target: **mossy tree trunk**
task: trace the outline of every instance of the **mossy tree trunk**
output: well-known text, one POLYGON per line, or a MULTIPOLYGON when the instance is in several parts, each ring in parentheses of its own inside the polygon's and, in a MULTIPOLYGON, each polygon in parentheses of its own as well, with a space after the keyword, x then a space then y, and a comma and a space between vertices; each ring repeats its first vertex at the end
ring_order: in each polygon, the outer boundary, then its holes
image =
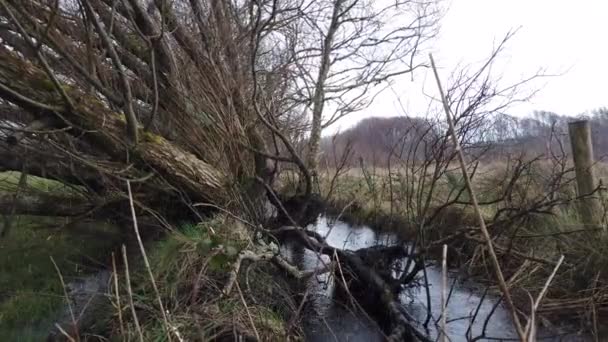
MULTIPOLYGON (((140 190, 159 194, 166 190, 175 190, 188 196, 191 201, 201 201, 217 205, 223 204, 228 196, 225 191, 227 183, 226 177, 222 173, 205 161, 188 151, 157 134, 146 132, 140 127, 142 140, 136 145, 131 145, 126 135, 126 124, 122 115, 111 110, 100 100, 86 94, 75 87, 64 85, 64 91, 73 100, 74 108, 68 108, 44 71, 32 63, 25 61, 13 52, 6 49, 0 49, 0 97, 30 112, 35 119, 51 119, 53 127, 45 127, 44 130, 58 130, 66 132, 87 144, 97 157, 84 156, 81 151, 71 151, 58 158, 51 155, 38 155, 28 166, 35 172, 42 176, 47 167, 53 170, 55 174, 63 173, 66 179, 85 179, 96 173, 105 174, 117 181, 137 177, 141 179, 140 190)), ((5 170, 23 166, 23 161, 5 159, 0 163, 5 170)), ((22 146, 4 146, 4 155, 13 157, 22 146)), ((48 136, 49 142, 54 138, 48 136)))

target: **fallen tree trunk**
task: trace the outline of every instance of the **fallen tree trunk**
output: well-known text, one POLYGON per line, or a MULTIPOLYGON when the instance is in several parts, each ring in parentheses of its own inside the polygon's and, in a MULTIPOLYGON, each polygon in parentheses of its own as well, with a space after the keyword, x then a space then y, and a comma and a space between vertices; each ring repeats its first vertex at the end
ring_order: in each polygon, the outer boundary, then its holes
MULTIPOLYGON (((88 187, 92 189, 99 189, 103 187, 102 172, 95 167, 84 165, 79 161, 49 148, 42 143, 29 141, 27 144, 20 144, 12 147, 8 143, 0 141, 0 171, 12 171, 25 172, 29 175, 45 178, 72 185, 88 187)), ((93 165, 98 164, 100 168, 107 170, 119 170, 119 164, 115 163, 90 160, 93 165)))
POLYGON ((49 216, 76 216, 83 215, 95 209, 104 205, 105 201, 100 201, 97 203, 88 202, 85 198, 73 196, 63 196, 47 194, 37 194, 23 193, 16 197, 11 193, 0 193, 0 214, 11 214, 11 212, 20 215, 49 216))
POLYGON ((222 172, 189 152, 158 135, 141 131, 142 141, 135 146, 131 146, 126 133, 126 124, 122 115, 111 110, 98 99, 78 89, 67 84, 62 85, 63 90, 68 97, 72 99, 73 109, 66 105, 55 88, 50 77, 36 66, 20 58, 15 53, 4 48, 0 48, 0 97, 13 103, 29 111, 37 119, 52 117, 60 124, 55 128, 69 128, 70 133, 86 141, 94 148, 108 155, 116 162, 122 162, 125 167, 132 167, 152 173, 165 181, 169 186, 184 193, 193 200, 221 204, 226 200, 225 186, 227 182, 222 172))

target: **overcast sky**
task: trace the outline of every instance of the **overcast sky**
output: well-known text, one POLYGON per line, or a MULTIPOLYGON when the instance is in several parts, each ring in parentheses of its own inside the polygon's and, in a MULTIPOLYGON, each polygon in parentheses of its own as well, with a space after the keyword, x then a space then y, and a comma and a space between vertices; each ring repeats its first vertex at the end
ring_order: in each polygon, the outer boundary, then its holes
MULTIPOLYGON (((440 34, 430 45, 443 79, 459 65, 479 62, 488 56, 497 42, 510 30, 520 28, 508 44, 500 62, 500 70, 495 70, 495 74, 503 75, 505 83, 516 81, 543 68, 549 73, 564 75, 538 80, 533 86, 541 91, 528 103, 511 108, 509 113, 519 116, 531 113, 535 110, 546 110, 565 115, 577 115, 589 110, 608 105, 608 0, 447 0, 448 8, 441 22, 440 34)), ((369 109, 349 116, 328 129, 326 134, 347 128, 365 117, 403 115, 396 97, 397 93, 408 114, 412 115, 426 111, 429 100, 422 92, 434 94, 432 79, 428 70, 422 70, 414 75, 414 81, 409 76, 396 80, 392 91, 385 91, 369 109)))

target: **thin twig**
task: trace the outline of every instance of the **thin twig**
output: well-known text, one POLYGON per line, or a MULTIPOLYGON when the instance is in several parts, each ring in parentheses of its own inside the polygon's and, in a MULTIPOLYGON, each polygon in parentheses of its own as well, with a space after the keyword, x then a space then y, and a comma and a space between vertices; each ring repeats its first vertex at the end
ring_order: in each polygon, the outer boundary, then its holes
MULTIPOLYGON (((334 250, 333 257, 335 259, 335 263, 337 267, 337 271, 332 272, 335 278, 337 273, 339 274, 342 285, 350 300, 354 308, 358 308, 360 312, 370 323, 374 323, 379 329, 385 339, 388 339, 388 337, 380 328, 377 321, 373 319, 367 311, 363 307, 351 292, 349 288, 349 285, 346 280, 344 274, 343 267, 342 269, 340 258, 336 250, 334 250)), ((393 328, 393 332, 398 329, 393 328)))
POLYGON ((547 291, 549 286, 556 274, 564 259, 564 255, 561 255, 558 261, 551 274, 546 281, 541 291, 538 295, 536 299, 533 303, 531 315, 531 319, 527 323, 525 329, 525 334, 533 337, 528 341, 534 341, 533 332, 535 331, 534 322, 533 318, 534 318, 542 300, 547 291))
POLYGON ((478 303, 470 321, 469 326, 467 329, 466 334, 465 334, 468 341, 472 340, 473 339, 472 332, 473 327, 476 320, 479 314, 479 312, 488 292, 489 287, 486 287, 478 303))
POLYGON ((122 307, 120 303, 120 298, 117 268, 116 265, 115 255, 116 254, 112 253, 112 257, 113 277, 114 291, 115 291, 117 310, 118 314, 120 333, 121 331, 121 336, 125 337, 124 323, 122 315, 122 307))
POLYGON ((130 208, 132 217, 134 230, 136 235, 141 254, 152 285, 160 308, 165 326, 166 331, 168 340, 171 341, 170 332, 172 330, 167 317, 158 288, 156 284, 152 270, 139 232, 138 223, 136 215, 130 182, 127 180, 127 187, 129 199, 130 208))
POLYGON ((125 275, 127 287, 127 291, 129 299, 129 302, 134 322, 138 335, 140 342, 144 342, 144 339, 142 330, 138 320, 133 299, 132 289, 131 286, 129 270, 127 254, 125 245, 123 243, 122 248, 122 252, 124 263, 125 275))
POLYGON ((239 294, 240 299, 244 306, 246 311, 246 313, 249 319, 256 337, 257 341, 261 341, 259 334, 256 327, 255 323, 251 314, 248 306, 245 300, 239 285, 237 281, 236 283, 236 287, 239 294))
POLYGON ((50 259, 59 277, 62 287, 66 302, 67 303, 74 331, 77 333, 76 338, 77 341, 79 341, 78 330, 77 326, 78 326, 70 300, 69 296, 67 292, 67 287, 64 281, 64 279, 59 268, 58 267, 53 257, 51 256, 50 255, 50 259))
MULTIPOLYGON (((65 103, 68 110, 72 110, 74 106, 73 102, 53 72, 51 68, 39 49, 36 45, 31 39, 29 35, 21 24, 21 23, 6 4, 4 1, 0 1, 0 4, 5 12, 6 12, 15 25, 18 31, 23 37, 23 38, 32 49, 34 51, 44 70, 50 79, 55 89, 60 95, 65 103)), ((40 39, 40 45, 42 42, 40 39)))
POLYGON ((72 342, 76 342, 76 340, 72 337, 57 323, 54 323, 55 327, 59 330, 61 334, 65 336, 68 340, 68 341, 72 342))
POLYGON ((14 194, 13 201, 10 209, 8 214, 5 218, 4 222, 4 226, 0 230, 0 238, 8 235, 12 228, 16 216, 17 205, 19 198, 24 190, 27 184, 26 160, 25 162, 24 160, 17 188, 14 194))
POLYGON ((153 123, 158 111, 159 105, 159 91, 157 75, 157 70, 156 66, 155 53, 151 46, 151 57, 150 55, 153 81, 153 90, 154 94, 153 107, 148 121, 144 127, 144 131, 148 131, 153 123))
POLYGON ((447 318, 447 296, 446 292, 447 286, 447 253, 448 249, 446 244, 443 245, 442 262, 442 272, 441 295, 441 304, 442 308, 441 317, 441 328, 440 337, 441 335, 440 342, 447 342, 447 332, 446 328, 447 318))
POLYGON ((11 101, 27 109, 40 110, 54 113, 58 113, 64 110, 62 108, 49 105, 42 103, 30 98, 25 95, 18 92, 7 85, 0 82, 0 92, 2 92, 2 97, 11 101))
POLYGON ((295 266, 291 265, 287 260, 271 252, 257 254, 250 250, 243 250, 238 256, 233 265, 232 269, 228 275, 228 279, 222 290, 222 295, 225 296, 230 294, 234 285, 237 283, 237 278, 243 261, 246 260, 253 262, 270 261, 297 279, 307 279, 314 275, 330 271, 333 267, 333 263, 325 264, 321 267, 310 270, 300 270, 295 266))
POLYGON ((111 39, 100 23, 94 12, 89 0, 82 1, 86 11, 86 12, 97 31, 101 40, 106 47, 110 57, 119 75, 125 96, 125 100, 123 112, 124 112, 128 135, 134 144, 137 144, 138 140, 138 126, 137 118, 134 111, 133 104, 133 98, 130 84, 123 65, 115 49, 111 39))
POLYGON ((203 263, 194 282, 190 302, 193 305, 197 305, 198 298, 204 274, 207 269, 209 263, 218 253, 223 250, 218 246, 212 250, 203 262, 203 263))
MULTIPOLYGON (((426 267, 422 267, 423 276, 425 292, 425 295, 427 310, 426 318, 423 324, 424 327, 427 328, 430 321, 431 321, 432 317, 432 307, 431 302, 430 285, 429 285, 427 269, 426 267)), ((423 265, 424 264, 426 264, 425 258, 423 253, 422 258, 423 265)), ((409 269, 409 265, 405 268, 405 272, 409 269)), ((408 264, 409 264, 409 260, 408 259, 408 264)))
POLYGON ((553 270, 553 271, 547 280, 542 290, 539 294, 534 303, 534 309, 537 310, 549 286, 556 274, 564 259, 564 255, 561 255, 560 258, 557 263, 553 270))
POLYGON ((286 328, 285 329, 286 335, 290 335, 289 334, 292 328, 298 320, 304 307, 304 306, 308 301, 308 296, 310 292, 311 287, 307 286, 307 287, 304 293, 296 311, 293 315, 293 316, 287 324, 286 328))
POLYGON ((595 293, 597 288, 597 284, 600 276, 601 271, 600 273, 599 271, 596 275, 593 288, 594 288, 592 295, 592 323, 593 327, 592 334, 594 338, 594 342, 599 342, 599 333, 597 315, 596 295, 595 293))

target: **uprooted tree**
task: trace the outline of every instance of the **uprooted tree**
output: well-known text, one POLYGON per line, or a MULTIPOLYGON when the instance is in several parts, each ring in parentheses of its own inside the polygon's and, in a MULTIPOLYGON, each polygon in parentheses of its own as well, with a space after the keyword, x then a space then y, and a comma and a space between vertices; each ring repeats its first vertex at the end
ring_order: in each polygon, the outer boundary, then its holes
MULTIPOLYGON (((258 146, 256 150, 264 151, 262 137, 250 107, 251 98, 245 87, 251 76, 239 67, 237 57, 224 58, 235 47, 219 41, 220 27, 213 25, 216 30, 203 30, 216 57, 206 54, 172 9, 166 6, 163 18, 157 17, 152 3, 147 9, 139 2, 86 1, 80 2, 3 2, 1 6, 3 19, 1 56, 2 60, 1 90, 3 102, 4 152, 17 158, 6 158, 4 167, 85 187, 87 195, 98 200, 123 188, 124 180, 129 179, 138 183, 138 192, 151 210, 158 210, 160 203, 173 200, 187 206, 197 200, 222 205, 228 203, 229 193, 254 182, 246 183, 256 175, 264 176, 264 167, 245 146, 258 146)), ((227 9, 217 7, 210 17, 222 15, 227 9)))
POLYGON ((414 59, 420 44, 435 30, 434 3, 402 1, 380 7, 364 1, 197 1, 84 0, 80 1, 4 1, 0 3, 1 72, 0 83, 3 147, 2 169, 19 171, 79 186, 100 210, 108 195, 122 192, 125 178, 137 183, 136 196, 142 207, 158 211, 160 197, 164 203, 173 200, 194 213, 193 203, 202 202, 214 205, 243 208, 251 217, 261 218, 264 189, 271 188, 278 163, 294 164, 301 178, 302 194, 310 196, 321 128, 343 115, 368 103, 374 85, 414 69, 420 64, 414 59), (298 150, 293 138, 311 134, 306 156, 298 150), (334 102, 335 113, 322 124, 323 105, 334 102), (310 107, 313 115, 311 129, 300 118, 307 115, 310 107), (411 21, 394 25, 398 13, 411 21))

